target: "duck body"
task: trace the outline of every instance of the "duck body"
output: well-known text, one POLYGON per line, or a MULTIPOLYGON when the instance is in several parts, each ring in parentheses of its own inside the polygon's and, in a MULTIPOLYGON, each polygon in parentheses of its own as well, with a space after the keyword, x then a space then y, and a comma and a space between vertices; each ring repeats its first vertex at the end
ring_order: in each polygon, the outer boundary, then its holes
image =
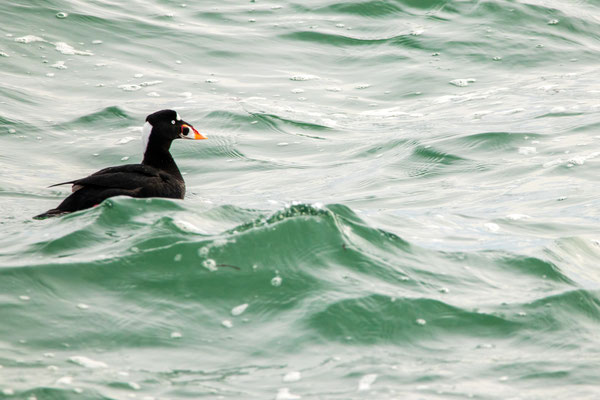
POLYGON ((174 139, 182 138, 189 139, 206 139, 190 125, 181 120, 176 112, 171 110, 163 110, 148 116, 143 129, 144 158, 141 164, 131 164, 106 168, 84 178, 74 180, 53 185, 51 187, 68 184, 72 185, 72 194, 56 207, 34 217, 38 219, 65 214, 93 207, 108 198, 122 195, 139 198, 158 197, 183 199, 185 195, 185 182, 176 164, 169 151, 171 143, 174 139))

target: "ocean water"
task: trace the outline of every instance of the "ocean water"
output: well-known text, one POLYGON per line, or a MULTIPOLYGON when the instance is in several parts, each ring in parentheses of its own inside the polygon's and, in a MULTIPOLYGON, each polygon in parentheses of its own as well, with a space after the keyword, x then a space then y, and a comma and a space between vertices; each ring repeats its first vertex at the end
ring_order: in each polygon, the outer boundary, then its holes
POLYGON ((202 1, 12 0, 0 4, 0 399, 59 399, 597 399, 600 395, 600 9, 599 1, 515 0, 202 1), (147 114, 171 107, 210 139, 201 142, 175 141, 171 150, 187 182, 186 200, 113 198, 92 209, 41 222, 31 217, 57 205, 71 189, 48 185, 85 176, 107 166, 141 161, 141 127, 147 114))

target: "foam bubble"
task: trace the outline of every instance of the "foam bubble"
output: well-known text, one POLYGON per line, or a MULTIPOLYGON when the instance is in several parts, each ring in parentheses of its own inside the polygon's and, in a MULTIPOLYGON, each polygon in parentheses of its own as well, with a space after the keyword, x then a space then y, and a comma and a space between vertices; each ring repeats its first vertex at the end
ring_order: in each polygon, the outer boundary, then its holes
POLYGON ((363 391, 370 390, 371 386, 376 380, 378 376, 377 374, 367 374, 362 377, 359 381, 358 385, 358 389, 359 391, 363 391))
POLYGON ((22 43, 42 42, 47 42, 44 39, 37 36, 31 35, 26 35, 26 36, 15 38, 15 42, 22 43))
POLYGON ((57 385, 71 385, 73 381, 73 377, 69 376, 66 376, 59 378, 56 382, 57 385))
POLYGON ((276 400, 294 400, 301 399, 301 396, 290 393, 289 388, 280 388, 276 396, 276 400))
POLYGON ((54 64, 50 66, 53 68, 60 69, 62 70, 67 69, 67 66, 65 65, 65 61, 58 61, 54 64))
POLYGON ((461 78, 459 79, 455 79, 450 81, 449 83, 456 86, 461 87, 465 87, 472 83, 476 82, 476 79, 472 78, 461 78))
POLYGON ((69 358, 69 362, 70 361, 86 368, 96 369, 101 368, 106 368, 107 364, 103 362, 94 360, 84 356, 73 356, 69 358))
POLYGON ((484 224, 484 226, 488 231, 494 233, 499 231, 500 229, 499 225, 498 225, 494 223, 488 223, 484 224))
POLYGON ((178 219, 176 219, 172 222, 181 230, 187 232, 200 234, 205 233, 204 231, 196 226, 190 222, 184 220, 178 219))
POLYGON ((86 51, 80 51, 75 49, 71 46, 64 42, 57 42, 55 45, 55 49, 61 53, 67 55, 77 55, 92 56, 93 54, 92 52, 86 51))
POLYGON ((277 287, 281 286, 282 282, 282 278, 279 276, 274 276, 276 277, 272 278, 271 283, 272 286, 277 287))
POLYGON ((537 152, 536 147, 530 147, 524 146, 526 147, 519 147, 518 152, 519 154, 526 155, 534 154, 537 152))
POLYGON ((232 328, 233 326, 233 324, 231 320, 226 319, 221 322, 222 326, 223 326, 227 328, 232 328))
POLYGON ((215 260, 211 259, 207 259, 202 262, 203 267, 204 267, 210 271, 213 272, 218 270, 217 266, 216 268, 216 264, 215 260))
POLYGON ((301 373, 298 371, 291 371, 287 373, 282 377, 283 382, 295 382, 300 380, 301 378, 301 373))
POLYGON ((530 219, 531 217, 527 215, 523 214, 510 214, 506 216, 507 219, 514 220, 530 219))
POLYGON ((119 85, 118 88, 123 90, 124 91, 136 91, 141 89, 142 88, 140 85, 132 84, 127 84, 123 85, 119 85))
POLYGON ((316 80, 320 79, 318 76, 314 75, 306 74, 302 74, 304 75, 295 75, 291 77, 290 76, 290 80, 295 81, 301 81, 316 80))
POLYGON ((231 313, 234 316, 238 316, 245 312, 246 308, 247 310, 248 305, 249 304, 245 303, 232 308, 231 313))
POLYGON ((163 83, 163 81, 157 80, 153 81, 148 81, 140 83, 140 86, 143 87, 152 86, 157 85, 163 83))

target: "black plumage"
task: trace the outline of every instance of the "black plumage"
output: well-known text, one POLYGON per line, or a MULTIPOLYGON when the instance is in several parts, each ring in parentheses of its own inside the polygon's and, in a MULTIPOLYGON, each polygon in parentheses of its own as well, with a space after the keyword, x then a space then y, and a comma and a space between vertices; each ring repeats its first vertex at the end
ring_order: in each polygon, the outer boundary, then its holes
POLYGON ((159 197, 183 199, 185 195, 185 182, 176 164, 169 151, 172 141, 179 138, 190 139, 206 139, 189 124, 181 120, 178 114, 172 110, 162 110, 147 116, 143 131, 143 137, 145 148, 142 164, 131 164, 106 168, 84 178, 53 185, 50 187, 67 184, 72 184, 73 193, 69 196, 57 207, 34 217, 39 219, 68 213, 96 206, 109 197, 123 195, 140 198, 159 197))

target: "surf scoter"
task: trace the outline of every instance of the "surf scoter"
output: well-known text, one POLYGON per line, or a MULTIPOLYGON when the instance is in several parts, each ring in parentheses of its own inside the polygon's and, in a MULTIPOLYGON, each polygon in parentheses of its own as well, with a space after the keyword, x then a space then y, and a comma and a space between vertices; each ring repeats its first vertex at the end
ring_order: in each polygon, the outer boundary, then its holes
POLYGON ((67 184, 72 184, 72 193, 57 207, 34 217, 38 219, 55 216, 93 207, 110 197, 122 195, 140 198, 159 197, 183 199, 185 194, 185 184, 182 176, 176 164, 169 151, 172 141, 176 139, 207 139, 191 125, 182 120, 176 111, 170 110, 161 110, 148 116, 142 130, 142 139, 144 147, 143 160, 141 164, 131 164, 106 168, 84 178, 52 185, 51 187, 67 184))

